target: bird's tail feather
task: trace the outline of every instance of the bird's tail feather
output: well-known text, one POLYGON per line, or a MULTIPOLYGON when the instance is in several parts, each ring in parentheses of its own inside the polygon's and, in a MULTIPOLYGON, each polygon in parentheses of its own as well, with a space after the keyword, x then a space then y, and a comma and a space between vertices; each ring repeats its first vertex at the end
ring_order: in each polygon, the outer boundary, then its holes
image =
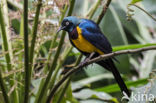
POLYGON ((96 63, 100 65, 103 67, 112 72, 114 77, 120 88, 122 92, 125 92, 130 98, 130 93, 128 89, 121 76, 114 63, 112 60, 113 59, 106 59, 108 60, 103 60, 96 63))

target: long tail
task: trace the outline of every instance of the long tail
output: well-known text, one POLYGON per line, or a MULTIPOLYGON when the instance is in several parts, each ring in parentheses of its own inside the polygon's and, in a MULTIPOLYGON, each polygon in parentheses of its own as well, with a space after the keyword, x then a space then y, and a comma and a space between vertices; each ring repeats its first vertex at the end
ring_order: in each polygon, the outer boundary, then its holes
POLYGON ((121 91, 124 92, 130 97, 130 93, 128 89, 121 76, 114 63, 112 60, 113 59, 106 59, 108 60, 103 60, 96 63, 98 64, 105 68, 113 73, 115 79, 119 86, 121 91))

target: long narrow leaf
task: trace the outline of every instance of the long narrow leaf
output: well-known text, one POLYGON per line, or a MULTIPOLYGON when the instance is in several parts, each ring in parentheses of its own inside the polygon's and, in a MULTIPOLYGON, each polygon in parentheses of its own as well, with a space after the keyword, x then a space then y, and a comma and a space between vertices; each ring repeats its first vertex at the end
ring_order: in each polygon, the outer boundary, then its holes
MULTIPOLYGON (((109 93, 111 93, 115 92, 120 91, 120 89, 117 84, 113 84, 105 87, 94 89, 97 91, 101 91, 109 93)), ((128 88, 132 87, 136 87, 137 86, 146 84, 148 81, 146 77, 145 79, 141 79, 136 81, 127 81, 125 82, 128 88)))
POLYGON ((147 44, 135 44, 122 46, 113 47, 113 51, 115 52, 116 51, 123 50, 134 49, 146 47, 151 46, 156 46, 156 43, 149 43, 147 44))

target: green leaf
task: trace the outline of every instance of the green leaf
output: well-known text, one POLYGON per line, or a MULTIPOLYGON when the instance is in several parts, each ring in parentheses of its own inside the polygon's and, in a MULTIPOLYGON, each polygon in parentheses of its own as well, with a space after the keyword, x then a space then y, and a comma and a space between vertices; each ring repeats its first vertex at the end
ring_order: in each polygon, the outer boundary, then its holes
POLYGON ((130 45, 120 46, 113 47, 113 51, 115 52, 116 51, 125 50, 132 49, 136 49, 150 46, 156 46, 156 43, 150 43, 146 44, 134 44, 130 45))
POLYGON ((105 99, 110 100, 113 98, 108 94, 103 92, 98 92, 88 89, 84 89, 79 92, 74 92, 73 95, 75 98, 82 99, 84 100, 92 97, 97 98, 104 100, 107 100, 105 99))
MULTIPOLYGON (((104 34, 108 39, 113 46, 126 45, 128 44, 127 38, 125 33, 118 15, 117 14, 117 13, 114 8, 115 7, 110 6, 109 8, 111 9, 108 9, 106 14, 100 25, 101 29, 104 34)), ((117 68, 119 68, 119 71, 122 73, 129 73, 130 67, 130 65, 129 60, 127 55, 122 55, 116 58, 121 62, 122 62, 122 66, 121 64, 116 64, 117 68)))
POLYGON ((139 74, 140 78, 147 78, 152 70, 153 68, 154 70, 154 65, 153 65, 155 61, 156 53, 155 51, 148 51, 143 54, 144 56, 144 57, 141 62, 142 62, 139 68, 140 73, 139 74))
POLYGON ((142 1, 144 0, 132 0, 131 3, 134 4, 138 2, 142 1))
POLYGON ((103 79, 107 79, 110 78, 108 79, 113 78, 113 75, 111 73, 107 73, 103 74, 104 73, 100 74, 86 78, 72 83, 72 89, 73 91, 77 89, 81 88, 85 86, 91 86, 89 84, 99 81, 103 79))
POLYGON ((90 77, 102 74, 104 74, 106 71, 104 68, 96 64, 92 64, 92 65, 87 66, 87 69, 84 69, 84 70, 88 77, 89 76, 90 77))
POLYGON ((136 22, 134 20, 130 21, 128 21, 126 20, 127 16, 126 18, 126 12, 127 10, 126 5, 127 5, 129 4, 125 1, 127 0, 124 0, 123 5, 121 5, 121 1, 119 1, 119 5, 114 5, 116 11, 118 16, 119 16, 119 18, 123 26, 126 33, 126 35, 128 39, 129 43, 137 43, 137 41, 141 41, 139 37, 140 37, 140 33, 137 26, 136 22), (125 2, 127 3, 124 3, 125 2))
MULTIPOLYGON (((114 84, 100 88, 95 89, 96 91, 100 91, 108 93, 116 92, 120 91, 120 89, 117 84, 114 84)), ((135 81, 129 81, 125 82, 128 88, 133 87, 134 87, 148 83, 147 82, 147 77, 146 79, 142 79, 135 81)))
POLYGON ((66 92, 66 100, 70 101, 72 103, 80 103, 73 97, 72 93, 71 84, 69 84, 69 85, 66 92))
POLYGON ((107 103, 109 102, 100 101, 102 100, 92 99, 89 99, 85 100, 81 100, 80 103, 107 103))
POLYGON ((12 21, 11 19, 12 25, 12 26, 17 34, 18 33, 20 32, 20 24, 19 20, 15 19, 13 19, 12 21))

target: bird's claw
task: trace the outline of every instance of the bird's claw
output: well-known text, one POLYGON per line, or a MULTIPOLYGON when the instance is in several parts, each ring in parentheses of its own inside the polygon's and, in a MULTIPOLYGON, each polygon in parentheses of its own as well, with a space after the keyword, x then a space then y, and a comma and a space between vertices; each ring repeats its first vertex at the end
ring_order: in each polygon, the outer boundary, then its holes
MULTIPOLYGON (((90 57, 84 58, 86 59, 82 62, 80 64, 81 67, 85 65, 86 64, 87 64, 88 61, 92 58, 95 53, 95 52, 92 53, 88 56, 90 57)), ((85 66, 85 67, 86 67, 87 66, 85 66)))
POLYGON ((91 59, 87 58, 82 62, 80 63, 80 67, 85 66, 83 65, 87 64, 87 62, 91 59))

